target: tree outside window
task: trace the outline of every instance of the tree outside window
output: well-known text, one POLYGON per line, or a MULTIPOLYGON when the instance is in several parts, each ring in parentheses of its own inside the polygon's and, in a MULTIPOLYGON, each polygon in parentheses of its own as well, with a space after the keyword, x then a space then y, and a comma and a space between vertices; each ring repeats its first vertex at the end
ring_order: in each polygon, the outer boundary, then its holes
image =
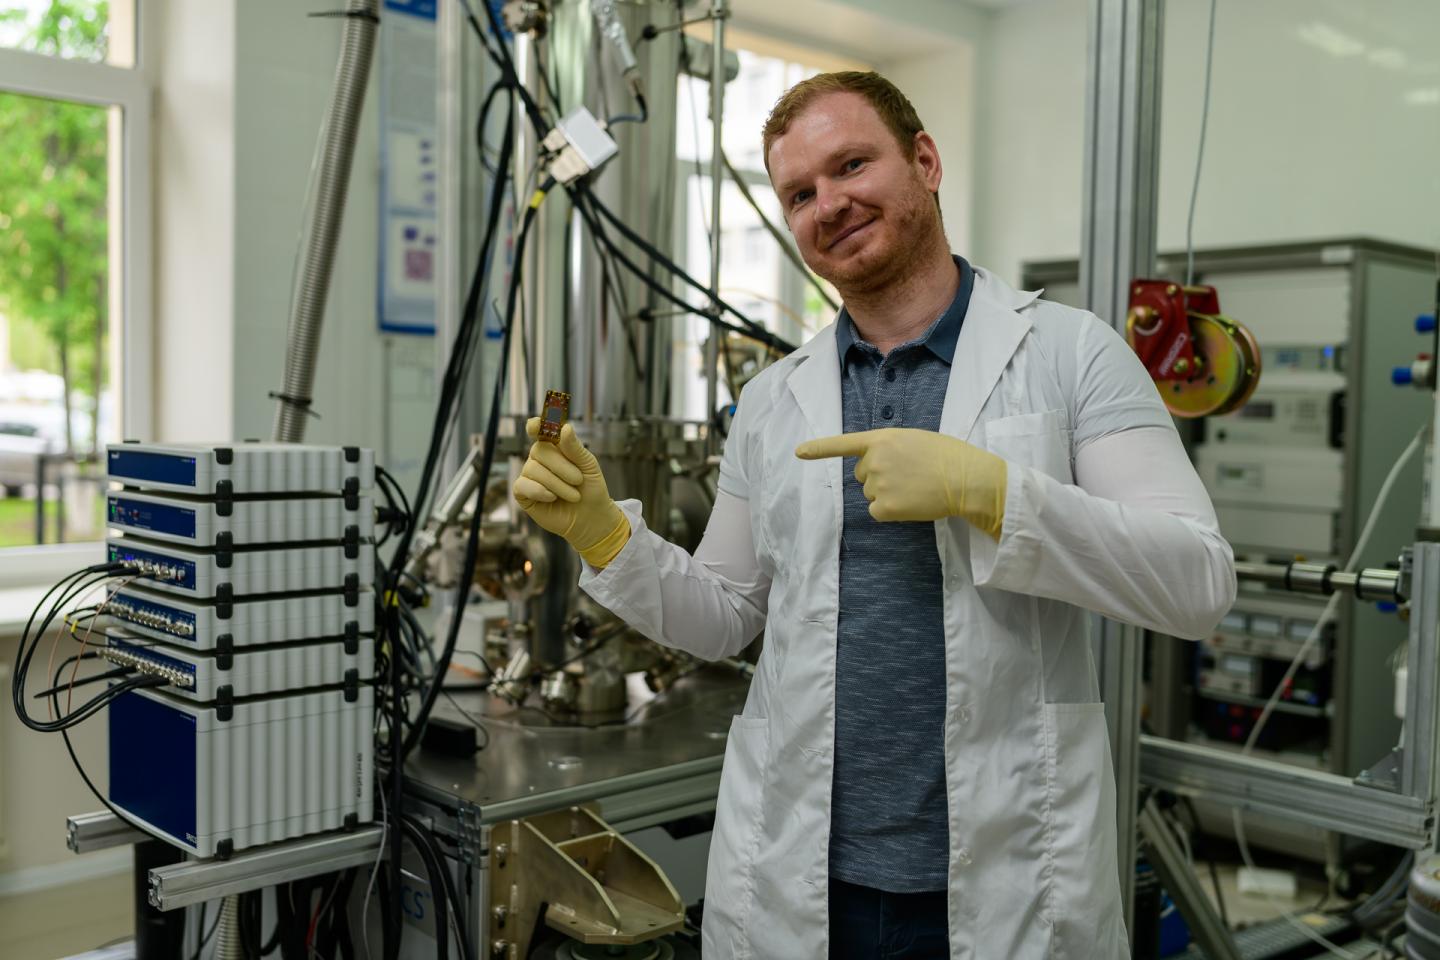
MULTIPOLYGON (((96 466, 113 414, 108 394, 107 346, 110 296, 108 252, 111 108, 0 91, 0 143, 4 144, 5 162, 0 164, 0 493, 0 547, 37 542, 36 510, 55 527, 63 514, 69 521, 47 539, 94 538, 99 494, 96 466), (65 479, 77 483, 88 477, 82 500, 71 494, 68 513, 58 499, 65 479), (44 458, 50 477, 41 484, 38 458, 44 458)), ((0 2, 0 44, 58 57, 103 61, 106 57, 109 11, 104 0, 56 0, 46 3, 0 2)))

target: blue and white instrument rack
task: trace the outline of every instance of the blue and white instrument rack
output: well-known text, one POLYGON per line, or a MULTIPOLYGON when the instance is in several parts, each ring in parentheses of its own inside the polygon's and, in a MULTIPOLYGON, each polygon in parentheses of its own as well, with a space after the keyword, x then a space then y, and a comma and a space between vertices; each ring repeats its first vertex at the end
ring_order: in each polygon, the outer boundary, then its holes
POLYGON ((373 819, 374 641, 374 456, 363 448, 273 443, 209 444, 124 444, 107 450, 108 479, 123 486, 107 494, 107 559, 134 573, 115 584, 95 618, 97 651, 107 660, 134 672, 164 678, 167 685, 126 692, 109 707, 110 798, 115 807, 197 857, 227 856, 237 850, 333 829, 352 829, 373 819))

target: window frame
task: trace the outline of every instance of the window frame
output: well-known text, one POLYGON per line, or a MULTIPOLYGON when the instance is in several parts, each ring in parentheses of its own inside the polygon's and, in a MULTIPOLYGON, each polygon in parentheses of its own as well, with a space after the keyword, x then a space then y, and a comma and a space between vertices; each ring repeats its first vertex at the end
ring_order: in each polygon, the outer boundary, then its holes
MULTIPOLYGON (((790 43, 776 41, 762 34, 741 29, 726 30, 726 51, 744 51, 757 56, 781 60, 810 69, 823 70, 872 69, 868 63, 790 43)), ((688 262, 690 217, 691 176, 710 177, 713 172, 711 159, 688 158, 680 151, 693 145, 679 143, 677 122, 677 140, 675 146, 675 198, 672 240, 681 262, 688 262)), ((797 315, 804 315, 808 281, 789 263, 784 261, 784 254, 777 249, 774 256, 780 257, 778 300, 797 315)), ((768 194, 774 189, 764 168, 753 168, 737 163, 736 171, 753 193, 762 191, 768 194)), ((798 344, 809 338, 814 332, 782 317, 781 327, 777 332, 798 344)), ((713 36, 705 24, 697 24, 687 29, 687 36, 709 42, 713 36)), ((775 224, 783 230, 787 229, 782 218, 775 224)), ((683 296, 689 292, 677 286, 676 292, 683 296)), ((775 241, 767 236, 766 241, 773 247, 775 241)), ((680 101, 677 110, 688 106, 680 101)), ((792 239, 789 244, 792 251, 796 250, 792 239)), ((677 355, 677 370, 682 366, 677 355)), ((703 104, 710 103, 707 94, 703 104)))
MULTIPOLYGON (((153 378, 153 188, 152 145, 154 80, 151 41, 155 34, 156 3, 134 0, 135 44, 133 67, 96 63, 0 47, 0 92, 118 108, 121 114, 119 146, 119 191, 111 185, 112 227, 109 238, 111 276, 119 278, 118 316, 110 316, 110 355, 121 380, 117 394, 121 437, 152 435, 155 397, 153 378)), ((25 587, 47 582, 88 561, 99 562, 101 541, 0 548, 0 587, 25 587)))
MULTIPOLYGON (((676 157, 676 199, 675 212, 677 249, 683 249, 689 234, 689 207, 688 198, 692 190, 690 179, 693 175, 709 179, 712 173, 710 161, 698 161, 676 157)), ((809 284, 790 263, 783 262, 780 271, 780 301, 801 316, 804 312, 805 290, 809 284)), ((737 167, 736 172, 742 177, 752 193, 763 192, 769 195, 774 189, 765 171, 737 167)), ((785 337, 805 336, 812 332, 781 329, 776 332, 785 337)), ((783 219, 771 218, 782 231, 787 230, 783 219)), ((773 246, 776 241, 767 234, 766 243, 773 246)), ((709 194, 707 189, 704 199, 708 208, 709 194)), ((788 242, 792 251, 797 251, 792 240, 788 242)), ((776 249, 776 256, 785 256, 776 249)), ((727 175, 725 181, 731 183, 731 178, 727 175)))

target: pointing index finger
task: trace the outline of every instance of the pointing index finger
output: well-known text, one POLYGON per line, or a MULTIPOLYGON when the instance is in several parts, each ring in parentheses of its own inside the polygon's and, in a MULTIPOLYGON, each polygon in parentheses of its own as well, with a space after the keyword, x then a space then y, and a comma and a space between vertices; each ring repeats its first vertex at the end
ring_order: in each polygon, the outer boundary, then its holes
POLYGON ((808 441, 799 445, 796 450, 796 457, 805 460, 811 460, 838 457, 855 457, 862 456, 867 452, 871 440, 870 431, 865 431, 838 435, 808 441))

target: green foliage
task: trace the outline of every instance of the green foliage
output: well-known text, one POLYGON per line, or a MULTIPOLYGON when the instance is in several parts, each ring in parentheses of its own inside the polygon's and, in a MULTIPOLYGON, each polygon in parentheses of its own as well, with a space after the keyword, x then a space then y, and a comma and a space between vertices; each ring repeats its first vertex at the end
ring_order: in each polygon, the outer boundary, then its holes
MULTIPOLYGON (((10 320, 13 356, 59 372, 61 351, 68 357, 68 389, 92 393, 103 378, 102 340, 107 321, 108 108, 0 92, 0 143, 4 143, 4 162, 0 164, 0 309, 10 320), (30 342, 38 331, 50 342, 47 348, 30 342)), ((31 21, 22 48, 41 53, 103 60, 108 16, 106 2, 55 0, 31 21)), ((25 8, 0 7, 0 23, 25 20, 25 8)))

